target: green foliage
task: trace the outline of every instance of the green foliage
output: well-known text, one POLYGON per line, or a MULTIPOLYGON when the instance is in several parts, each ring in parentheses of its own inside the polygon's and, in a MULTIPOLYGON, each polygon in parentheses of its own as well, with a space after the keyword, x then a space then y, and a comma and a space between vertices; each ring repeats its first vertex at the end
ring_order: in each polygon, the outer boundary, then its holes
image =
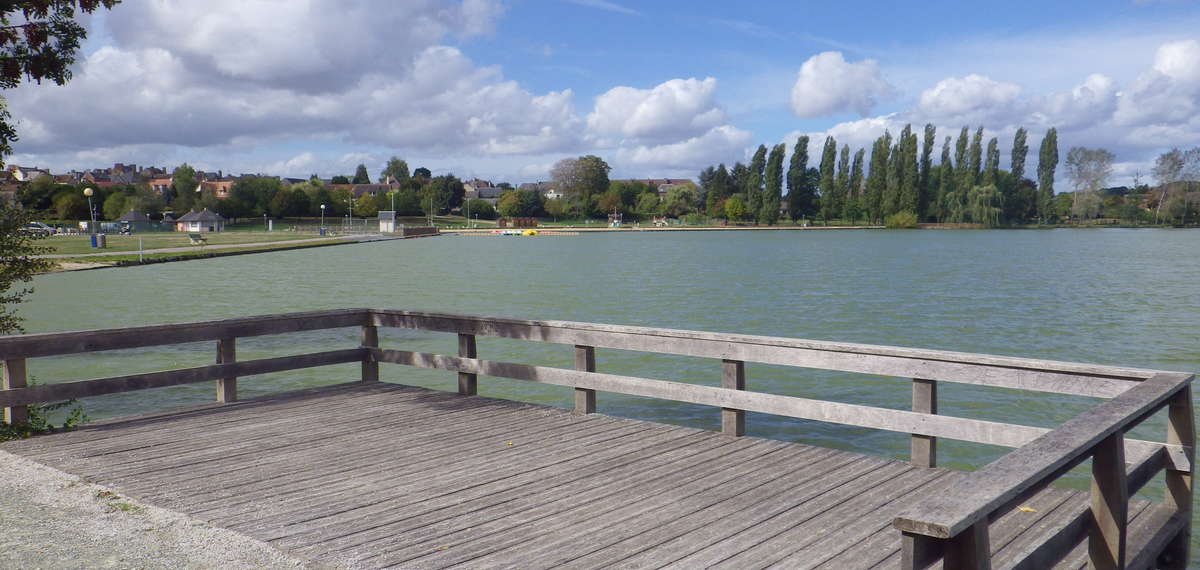
POLYGON ((848 145, 843 145, 839 155, 836 169, 834 185, 837 189, 837 193, 843 198, 843 213, 847 205, 853 198, 850 189, 849 173, 850 167, 849 149, 848 145))
POLYGON ((892 214, 886 217, 884 221, 885 228, 893 229, 907 229, 916 228, 918 224, 917 215, 913 212, 907 210, 892 214))
POLYGON ((932 153, 936 140, 936 126, 927 123, 924 128, 924 135, 919 166, 918 191, 918 202, 917 207, 918 217, 922 219, 928 219, 932 217, 931 206, 935 198, 936 190, 933 181, 932 153))
POLYGON ((985 227, 995 227, 999 225, 1002 208, 1001 194, 995 185, 990 184, 983 186, 975 186, 969 193, 968 200, 969 216, 973 222, 981 224, 985 227))
POLYGON ((991 185, 996 184, 999 167, 1000 153, 998 147, 998 138, 992 137, 988 142, 982 177, 982 183, 985 185, 991 185))
POLYGON ((918 159, 918 137, 907 124, 899 142, 900 160, 898 176, 899 180, 895 211, 910 211, 919 214, 920 197, 918 159))
POLYGON ((810 218, 817 213, 817 186, 809 183, 807 172, 809 136, 805 135, 798 138, 793 150, 789 165, 787 176, 789 212, 792 219, 810 218))
POLYGON ((745 220, 747 213, 747 207, 740 195, 733 195, 724 202, 725 218, 731 221, 736 221, 745 220))
POLYGON ((1023 127, 1019 127, 1015 133, 1011 154, 1010 165, 1010 171, 1018 183, 1023 179, 1025 172, 1025 165, 1028 148, 1027 143, 1027 130, 1023 127))
POLYGON ((352 183, 350 178, 346 176, 342 175, 336 175, 331 178, 330 184, 350 184, 352 183))
MULTIPOLYGON (((0 421, 0 442, 27 438, 35 435, 63 431, 70 431, 82 424, 90 421, 82 405, 76 399, 54 403, 34 404, 26 406, 27 412, 27 422, 12 424, 0 421), (59 426, 53 425, 51 418, 52 414, 65 410, 66 415, 59 426)), ((31 379, 28 386, 34 386, 38 383, 31 379)))
POLYGON ((374 196, 363 193, 359 198, 354 201, 354 206, 353 213, 355 217, 360 217, 370 218, 378 216, 378 210, 374 196))
POLYGON ((397 183, 404 183, 410 178, 410 174, 408 164, 402 159, 393 155, 388 161, 384 169, 381 173, 380 178, 380 183, 386 183, 389 177, 394 178, 397 183))
POLYGON ((656 192, 648 191, 639 195, 636 204, 636 212, 643 217, 649 217, 662 215, 663 211, 663 204, 656 192))
POLYGON ((39 246, 38 241, 44 236, 33 236, 19 230, 32 220, 29 213, 0 200, 0 257, 4 262, 0 264, 0 334, 9 334, 21 331, 20 320, 15 311, 15 307, 33 290, 23 285, 30 282, 35 274, 47 271, 53 266, 50 261, 31 257, 49 252, 47 248, 39 246))
POLYGON ((559 198, 547 200, 543 203, 543 208, 548 215, 556 219, 567 215, 569 211, 569 205, 566 200, 559 198))
POLYGON ((764 192, 762 198, 762 203, 757 214, 757 221, 762 224, 773 225, 778 221, 782 196, 783 174, 783 162, 786 149, 786 144, 777 144, 771 149, 766 167, 764 192))
POLYGON ((1056 128, 1050 127, 1042 141, 1039 154, 1038 175, 1038 216, 1042 221, 1049 219, 1054 213, 1054 177, 1059 158, 1057 144, 1057 137, 1056 128))
POLYGON ((412 172, 412 177, 421 180, 428 180, 432 178, 432 173, 428 168, 422 167, 418 167, 412 172))
POLYGON ((864 164, 865 149, 860 148, 855 152, 850 172, 850 176, 848 184, 849 192, 844 210, 843 217, 848 220, 855 221, 861 218, 864 213, 864 205, 865 201, 864 174, 863 170, 864 164))
POLYGON ((688 184, 682 184, 669 187, 665 198, 663 202, 663 212, 668 216, 677 218, 682 217, 694 211, 699 200, 698 191, 694 185, 688 184))
POLYGON ((883 219, 882 205, 887 183, 887 167, 891 150, 891 134, 886 131, 873 143, 866 183, 864 206, 867 216, 873 224, 883 219))
POLYGON ((766 167, 766 161, 768 149, 765 145, 760 145, 752 157, 744 187, 742 190, 745 195, 745 201, 748 215, 753 216, 757 215, 762 205, 762 190, 766 167))
POLYGON ((843 206, 844 198, 840 193, 835 182, 835 177, 837 146, 836 140, 831 136, 827 136, 823 147, 819 170, 820 175, 819 184, 821 202, 820 213, 822 218, 827 221, 840 215, 843 206))
POLYGON ((172 176, 172 182, 170 190, 171 195, 167 202, 178 216, 194 208, 198 200, 196 189, 199 185, 195 169, 186 163, 184 163, 174 169, 172 176))
POLYGON ((611 169, 607 163, 599 157, 594 155, 586 155, 576 158, 568 158, 560 160, 551 170, 551 177, 561 192, 572 197, 580 197, 586 202, 591 198, 608 190, 610 181, 608 175, 611 169))
POLYGON ((539 192, 532 190, 507 190, 499 195, 496 210, 503 217, 535 217, 542 214, 542 196, 539 192))
POLYGON ((971 187, 979 183, 981 179, 981 174, 983 147, 982 145, 984 130, 980 125, 977 129, 971 140, 968 158, 968 169, 970 178, 966 181, 965 186, 971 187))
POLYGON ((477 218, 479 219, 492 220, 496 219, 497 213, 494 207, 488 202, 484 200, 476 198, 468 201, 468 209, 472 219, 477 218))

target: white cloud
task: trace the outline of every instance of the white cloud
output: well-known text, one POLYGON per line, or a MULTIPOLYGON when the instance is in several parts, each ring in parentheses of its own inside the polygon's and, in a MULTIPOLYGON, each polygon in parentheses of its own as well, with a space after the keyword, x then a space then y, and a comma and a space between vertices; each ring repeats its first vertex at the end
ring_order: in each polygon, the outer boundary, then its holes
POLYGON ((1159 47, 1157 51, 1153 68, 1158 72, 1177 81, 1194 84, 1200 82, 1200 41, 1194 40, 1189 40, 1167 43, 1159 47))
POLYGON ((876 62, 868 59, 857 63, 848 63, 840 52, 830 51, 813 56, 803 63, 791 91, 791 108, 797 116, 810 118, 823 116, 851 110, 865 116, 873 109, 879 99, 889 97, 894 89, 883 78, 876 62))
POLYGON ((1019 85, 996 81, 983 75, 971 74, 964 77, 952 77, 941 80, 934 86, 921 93, 918 105, 919 110, 924 116, 953 121, 978 122, 987 122, 1001 116, 1010 115, 1021 91, 1019 85))
POLYGON ((629 7, 606 0, 566 0, 570 3, 581 6, 617 13, 628 15, 640 15, 640 12, 629 7))
POLYGON ((587 125, 592 133, 601 137, 613 135, 643 141, 655 141, 676 140, 701 134, 725 121, 725 114, 715 103, 716 79, 709 77, 702 80, 693 78, 669 80, 650 89, 640 89, 623 86, 615 87, 597 97, 594 109, 587 117, 587 125))
POLYGON ((617 150, 615 167, 628 169, 635 167, 640 171, 651 170, 656 172, 685 173, 690 176, 707 165, 729 161, 730 156, 740 156, 751 140, 750 132, 726 125, 713 128, 701 135, 678 142, 653 146, 623 147, 617 150))
POLYGON ((1128 91, 1122 94, 1115 117, 1116 122, 1121 125, 1136 127, 1156 126, 1165 127, 1186 123, 1200 114, 1200 42, 1193 40, 1166 43, 1158 48, 1152 68, 1139 76, 1128 91))
POLYGON ((1068 128, 1087 125, 1108 119, 1116 109, 1117 101, 1117 91, 1115 82, 1110 78, 1101 74, 1092 74, 1081 84, 1066 92, 1055 93, 1034 104, 1035 110, 1031 117, 1033 122, 1047 126, 1055 126, 1059 128, 1068 128))

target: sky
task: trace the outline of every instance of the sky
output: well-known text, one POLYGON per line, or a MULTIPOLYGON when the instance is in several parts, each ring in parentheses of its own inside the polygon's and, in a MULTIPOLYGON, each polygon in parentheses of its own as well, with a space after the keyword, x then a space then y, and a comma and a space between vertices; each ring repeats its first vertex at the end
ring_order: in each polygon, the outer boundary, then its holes
POLYGON ((1005 168, 1014 130, 1028 128, 1032 163, 1046 128, 1057 127, 1061 157, 1072 146, 1105 147, 1117 156, 1112 185, 1149 181, 1154 158, 1166 149, 1200 145, 1200 2, 1191 0, 923 2, 507 0, 125 0, 110 12, 85 18, 89 32, 67 86, 27 84, 4 93, 21 137, 7 163, 62 171, 131 163, 171 168, 185 161, 198 169, 299 177, 351 174, 361 162, 375 178, 391 155, 440 173, 517 183, 548 179, 552 164, 565 157, 596 154, 612 165, 611 177, 693 177, 708 164, 744 162, 759 144, 793 143, 806 133, 814 156, 828 135, 856 150, 889 129, 895 135, 905 124, 938 126, 938 141, 968 125, 999 138, 1005 168))

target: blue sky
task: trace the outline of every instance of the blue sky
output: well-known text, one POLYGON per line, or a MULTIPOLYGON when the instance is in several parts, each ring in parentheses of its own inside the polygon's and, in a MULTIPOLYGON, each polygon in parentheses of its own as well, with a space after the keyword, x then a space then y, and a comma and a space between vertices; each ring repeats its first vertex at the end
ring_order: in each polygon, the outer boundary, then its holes
POLYGON ((22 135, 9 162, 62 170, 126 162, 170 167, 186 161, 200 168, 297 176, 349 173, 361 161, 375 174, 392 154, 440 172, 518 182, 546 178, 550 165, 563 157, 597 153, 613 166, 613 177, 692 176, 709 163, 742 161, 760 143, 775 144, 809 133, 815 150, 827 134, 854 148, 906 123, 938 125, 939 139, 965 125, 983 125, 1005 150, 1017 126, 1027 126, 1035 145, 1047 127, 1058 127, 1061 146, 1104 146, 1118 155, 1115 184, 1146 175, 1155 155, 1173 146, 1194 146, 1200 143, 1200 8, 1195 1, 830 3, 826 2, 641 2, 598 0, 349 0, 180 2, 127 0, 109 14, 89 20, 90 36, 69 86, 24 86, 7 94, 22 135))

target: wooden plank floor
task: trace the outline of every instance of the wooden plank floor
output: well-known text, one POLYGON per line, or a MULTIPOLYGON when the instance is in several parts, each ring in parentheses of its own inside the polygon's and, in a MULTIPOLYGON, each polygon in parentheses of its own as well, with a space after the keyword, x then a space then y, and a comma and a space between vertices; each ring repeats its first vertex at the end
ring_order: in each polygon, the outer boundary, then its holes
MULTIPOLYGON (((899 566, 899 533, 890 527, 895 514, 911 501, 954 482, 962 474, 835 450, 598 415, 576 416, 558 409, 380 383, 343 385, 218 406, 114 420, 72 432, 4 444, 1 448, 117 489, 126 494, 264 540, 280 548, 321 562, 368 567, 439 568, 443 567, 598 568, 602 567, 859 568, 899 566)), ((998 568, 1011 566, 1086 510, 1086 494, 1051 488, 992 524, 991 541, 998 568)), ((1130 517, 1148 511, 1140 503, 1130 517)))

